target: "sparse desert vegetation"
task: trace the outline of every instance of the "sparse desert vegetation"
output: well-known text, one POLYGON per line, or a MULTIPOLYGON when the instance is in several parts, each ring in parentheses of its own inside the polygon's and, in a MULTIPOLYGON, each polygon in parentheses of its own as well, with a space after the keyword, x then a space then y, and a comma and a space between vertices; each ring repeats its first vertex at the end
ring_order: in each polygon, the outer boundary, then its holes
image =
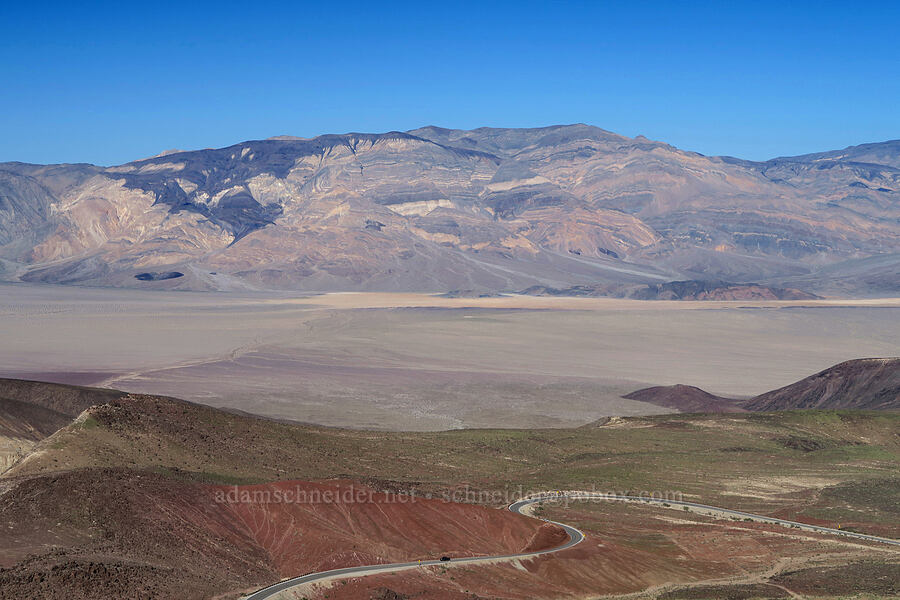
MULTIPOLYGON (((121 589, 165 596, 172 580, 198 598, 336 564, 360 564, 414 556, 416 545, 390 554, 383 545, 384 532, 321 548, 317 558, 294 556, 293 542, 277 537, 289 562, 271 563, 273 539, 253 537, 272 529, 258 520, 273 508, 262 505, 237 519, 210 500, 215 489, 259 489, 271 480, 290 487, 294 481, 332 480, 388 492, 481 504, 490 516, 513 494, 546 489, 665 490, 713 504, 891 536, 898 535, 896 508, 888 498, 897 488, 899 413, 888 412, 830 411, 633 417, 574 429, 514 430, 464 430, 432 433, 355 431, 281 423, 160 397, 114 396, 40 443, 32 454, 3 475, 5 567, 0 576, 10 593, 30 587, 37 580, 76 590, 79 577, 100 577, 110 594, 121 589), (230 577, 208 580, 205 568, 230 563, 230 577), (203 543, 218 548, 194 554, 166 550, 203 543), (346 553, 348 548, 377 541, 375 554, 346 553)), ((422 576, 377 576, 339 589, 367 595, 372 586, 440 594, 460 584, 485 593, 503 580, 506 598, 524 598, 526 586, 569 594, 597 590, 628 592, 673 581, 687 583, 733 577, 736 564, 750 572, 770 570, 780 556, 835 558, 848 553, 857 558, 883 557, 883 550, 761 524, 716 521, 692 512, 608 503, 573 503, 570 507, 546 503, 539 515, 582 526, 593 541, 552 558, 534 558, 525 571, 544 575, 521 579, 507 566, 463 568, 424 582, 422 576), (725 563, 720 555, 725 539, 739 552, 725 563), (615 566, 616 575, 586 578, 586 572, 615 566), (689 546, 690 568, 681 569, 678 556, 689 546), (629 577, 625 563, 641 567, 629 577), (699 548, 708 546, 708 557, 700 561, 699 548)), ((473 536, 456 553, 498 551, 473 536)), ((530 533, 524 530, 504 536, 513 546, 526 547, 530 533)), ((450 538, 423 556, 443 551, 450 538)), ((291 530, 271 522, 278 532, 291 530)))
MULTIPOLYGON (((900 412, 847 410, 676 414, 607 418, 576 428, 451 430, 442 432, 400 432, 339 429, 266 419, 159 396, 11 381, 5 389, 27 397, 33 410, 15 412, 18 431, 54 406, 69 413, 51 412, 71 421, 55 433, 36 429, 25 455, 0 477, 0 504, 3 510, 0 588, 15 597, 29 589, 54 599, 58 589, 77 596, 145 594, 149 596, 230 597, 279 578, 331 567, 425 558, 448 552, 456 556, 517 551, 539 543, 538 524, 502 510, 510 500, 537 490, 583 489, 617 493, 653 493, 813 524, 890 537, 900 537, 897 514, 900 412), (413 500, 419 516, 395 504, 328 505, 326 513, 304 504, 217 502, 215 494, 233 490, 272 491, 320 486, 354 487, 413 500), (328 542, 315 536, 322 518, 330 521, 328 542), (421 525, 433 533, 404 538, 421 525), (209 573, 224 566, 228 576, 209 578, 209 573), (401 530, 390 530, 388 523, 406 523, 401 530), (92 578, 104 583, 91 589, 92 578)), ((813 574, 848 563, 883 564, 890 574, 892 552, 876 545, 739 519, 715 519, 699 511, 613 503, 549 501, 537 507, 534 515, 578 526, 589 540, 571 549, 521 562, 524 570, 503 564, 377 576, 308 588, 308 597, 366 597, 377 594, 430 598, 482 597, 523 598, 647 592, 666 598, 767 594, 773 598, 791 586, 775 582, 776 577, 792 577, 790 585, 823 585, 813 574)), ((882 594, 884 589, 861 584, 853 589, 882 594)))
POLYGON ((130 395, 91 409, 88 416, 41 442, 35 455, 11 469, 9 476, 33 475, 69 469, 118 467, 152 469, 202 481, 251 482, 342 477, 393 481, 408 491, 450 491, 465 484, 476 490, 513 490, 575 489, 676 491, 723 506, 773 512, 783 508, 814 507, 819 518, 848 504, 859 509, 848 523, 886 533, 896 530, 896 508, 882 491, 896 490, 896 465, 900 457, 900 414, 893 412, 827 411, 771 413, 668 415, 629 418, 575 429, 515 430, 461 430, 442 432, 376 432, 325 428, 277 422, 228 413, 203 406, 150 396, 130 395), (870 492, 863 481, 880 487, 870 492))

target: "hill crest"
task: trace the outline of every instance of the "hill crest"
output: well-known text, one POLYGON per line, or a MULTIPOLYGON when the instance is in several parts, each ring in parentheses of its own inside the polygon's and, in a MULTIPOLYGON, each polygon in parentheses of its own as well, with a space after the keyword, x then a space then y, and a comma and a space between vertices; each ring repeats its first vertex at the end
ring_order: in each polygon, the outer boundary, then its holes
POLYGON ((867 358, 847 361, 824 370, 785 387, 771 391, 741 403, 744 408, 755 411, 769 411, 795 409, 843 409, 900 410, 900 358, 867 358))

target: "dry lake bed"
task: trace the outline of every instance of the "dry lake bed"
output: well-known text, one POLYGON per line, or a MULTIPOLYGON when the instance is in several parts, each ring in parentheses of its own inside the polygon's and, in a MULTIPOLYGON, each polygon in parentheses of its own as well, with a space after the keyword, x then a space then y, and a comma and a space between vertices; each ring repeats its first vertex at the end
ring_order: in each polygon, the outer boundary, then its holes
POLYGON ((794 381, 848 358, 900 355, 900 300, 769 302, 662 302, 591 298, 544 298, 540 297, 454 298, 409 294, 338 294, 316 295, 169 292, 0 284, 0 376, 67 382, 166 395, 281 418, 338 426, 427 430, 466 427, 578 426, 604 416, 659 413, 661 408, 619 397, 647 385, 688 383, 722 395, 751 396, 794 381))

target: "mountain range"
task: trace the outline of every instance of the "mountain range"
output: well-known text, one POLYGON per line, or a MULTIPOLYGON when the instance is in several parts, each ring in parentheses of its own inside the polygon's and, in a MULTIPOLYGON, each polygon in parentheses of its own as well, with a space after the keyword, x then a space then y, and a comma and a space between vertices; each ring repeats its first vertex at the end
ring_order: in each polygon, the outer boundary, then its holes
POLYGON ((664 283, 687 281, 711 281, 838 296, 887 296, 900 290, 900 140, 851 147, 844 150, 754 162, 728 157, 709 157, 641 137, 629 138, 584 124, 529 129, 482 128, 468 131, 426 127, 406 132, 329 135, 308 139, 285 136, 198 151, 175 151, 113 167, 78 164, 42 165, 0 162, 0 280, 67 284, 198 290, 271 289, 318 291, 520 291, 536 285, 560 289, 588 285, 604 294, 653 297, 664 283))

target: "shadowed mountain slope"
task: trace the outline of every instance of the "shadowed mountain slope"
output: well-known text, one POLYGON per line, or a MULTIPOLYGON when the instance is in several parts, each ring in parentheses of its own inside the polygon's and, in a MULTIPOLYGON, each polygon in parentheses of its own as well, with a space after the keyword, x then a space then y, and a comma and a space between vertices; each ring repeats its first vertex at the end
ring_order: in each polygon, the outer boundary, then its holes
POLYGON ((125 396, 121 391, 12 379, 0 379, 0 474, 32 450, 35 444, 70 423, 72 419, 91 406, 125 396))
POLYGON ((900 358, 869 358, 844 362, 783 388, 765 393, 741 404, 746 410, 765 411, 814 408, 822 409, 900 410, 900 358))
POLYGON ((126 394, 117 390, 24 380, 0 378, 0 399, 8 399, 37 406, 70 417, 75 417, 90 406, 104 403, 116 398, 122 397, 126 394))
POLYGON ((18 401, 0 397, 0 437, 8 437, 21 438, 36 441, 43 439, 68 424, 72 420, 71 416, 27 402, 18 401))

